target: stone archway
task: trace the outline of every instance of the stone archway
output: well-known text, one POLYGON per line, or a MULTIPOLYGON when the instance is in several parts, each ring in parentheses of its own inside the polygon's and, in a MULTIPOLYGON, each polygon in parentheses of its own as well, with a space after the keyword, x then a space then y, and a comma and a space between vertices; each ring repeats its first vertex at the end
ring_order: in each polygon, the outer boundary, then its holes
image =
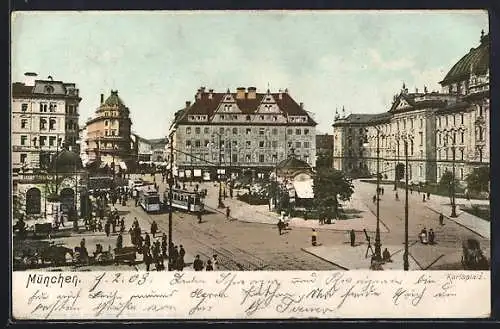
POLYGON ((41 210, 41 192, 39 188, 34 187, 29 189, 26 193, 26 214, 40 214, 41 210))
POLYGON ((60 195, 61 206, 62 212, 67 214, 73 207, 75 204, 75 194, 72 188, 65 188, 61 190, 60 195))

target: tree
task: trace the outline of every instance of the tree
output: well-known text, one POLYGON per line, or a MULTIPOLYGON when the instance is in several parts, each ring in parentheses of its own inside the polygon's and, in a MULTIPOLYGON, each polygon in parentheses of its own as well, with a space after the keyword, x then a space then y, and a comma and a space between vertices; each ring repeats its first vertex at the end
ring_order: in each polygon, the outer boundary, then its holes
MULTIPOLYGON (((451 203, 452 193, 452 189, 453 173, 449 171, 445 171, 441 177, 438 187, 439 191, 448 193, 450 197, 450 201, 451 203)), ((458 185, 459 181, 455 178, 454 185, 455 189, 458 185)))
POLYGON ((481 192, 485 192, 489 190, 490 174, 490 167, 480 167, 478 168, 474 168, 472 172, 466 177, 467 187, 472 191, 480 193, 481 192))
POLYGON ((346 201, 350 199, 354 191, 352 181, 345 176, 344 172, 331 168, 320 168, 314 177, 313 182, 314 204, 318 212, 321 217, 331 219, 339 217, 339 200, 346 201))
POLYGON ((333 164, 333 158, 331 154, 328 154, 322 153, 320 154, 319 154, 317 159, 316 162, 316 167, 319 168, 331 168, 333 164))

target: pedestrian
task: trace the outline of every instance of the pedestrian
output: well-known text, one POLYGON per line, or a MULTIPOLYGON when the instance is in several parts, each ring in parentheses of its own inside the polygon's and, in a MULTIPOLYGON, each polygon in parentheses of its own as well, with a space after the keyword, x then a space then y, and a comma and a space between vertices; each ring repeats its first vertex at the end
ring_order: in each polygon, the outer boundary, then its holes
POLYGON ((119 249, 121 249, 123 246, 123 238, 121 233, 120 233, 117 238, 116 244, 116 248, 119 249))
POLYGON ((382 195, 384 195, 384 188, 382 186, 381 191, 382 191, 382 195))
POLYGON ((431 199, 430 198, 430 192, 427 192, 427 200, 431 199))
POLYGON ((395 200, 398 201, 399 201, 399 196, 397 191, 395 194, 395 200))
POLYGON ((311 235, 312 246, 316 246, 317 244, 317 233, 315 229, 312 229, 312 237, 311 235))
POLYGON ((389 252, 387 248, 385 248, 383 252, 382 257, 384 262, 392 262, 390 253, 389 252))
POLYGON ((125 227, 124 218, 122 217, 120 221, 120 233, 123 233, 125 231, 125 227))
POLYGON ((206 271, 213 271, 214 269, 212 265, 212 263, 210 259, 207 262, 207 264, 205 268, 206 271))
POLYGON ((176 265, 179 257, 179 252, 178 247, 179 246, 175 245, 173 250, 172 257, 172 262, 174 267, 174 269, 176 265))
POLYGON ((278 222, 277 225, 279 233, 280 237, 282 233, 283 223, 282 218, 280 217, 278 222))
POLYGON ((355 236, 356 238, 355 231, 352 229, 351 228, 350 235, 350 243, 353 248, 355 245, 355 236))
POLYGON ((149 234, 146 231, 145 235, 144 244, 148 249, 151 245, 151 242, 149 234))
POLYGON ((410 194, 414 193, 413 192, 413 188, 410 188, 410 194))
POLYGON ((165 233, 163 233, 162 238, 161 244, 162 254, 165 259, 167 255, 167 237, 165 233))
POLYGON ((230 197, 232 200, 233 196, 233 189, 231 186, 229 190, 230 194, 230 197))
POLYGON ((185 264, 184 259, 186 253, 185 250, 181 244, 180 247, 178 261, 178 269, 181 270, 183 269, 185 264))
POLYGON ((202 271, 204 266, 203 265, 203 261, 201 260, 199 255, 196 255, 195 259, 193 263, 193 267, 195 271, 202 271))
POLYGON ((198 223, 202 223, 202 216, 201 212, 198 212, 197 216, 198 218, 198 223))
POLYGON ((424 194, 422 194, 422 202, 426 202, 426 195, 424 194))
POLYGON ((431 228, 428 233, 428 240, 430 245, 433 245, 435 242, 435 234, 432 228, 431 228))
POLYGON ((110 225, 109 221, 106 221, 104 229, 105 231, 106 236, 109 237, 110 235, 110 225))
POLYGON ((373 203, 377 202, 376 201, 377 196, 376 198, 375 194, 372 198, 373 203))
POLYGON ((156 221, 153 220, 153 221, 151 225, 151 233, 153 237, 154 238, 155 238, 155 234, 156 234, 158 230, 158 226, 156 222, 156 221))
POLYGON ((115 233, 116 233, 116 218, 112 218, 111 220, 112 232, 115 233))
POLYGON ((226 220, 229 220, 230 216, 230 210, 229 205, 226 209, 226 220))
POLYGON ((150 266, 152 262, 152 257, 149 249, 145 249, 143 253, 143 259, 146 265, 146 271, 148 271, 150 270, 150 266))
POLYGON ((444 217, 442 213, 440 213, 439 218, 439 222, 442 227, 444 224, 444 217))
POLYGON ((214 254, 212 258, 212 263, 214 271, 218 270, 218 259, 217 254, 214 254))

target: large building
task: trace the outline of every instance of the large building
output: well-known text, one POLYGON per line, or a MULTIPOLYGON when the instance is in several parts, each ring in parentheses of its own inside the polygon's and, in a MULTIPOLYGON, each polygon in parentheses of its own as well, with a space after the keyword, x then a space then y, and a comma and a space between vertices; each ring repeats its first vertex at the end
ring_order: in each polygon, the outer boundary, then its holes
POLYGON ((265 175, 292 152, 300 159, 315 167, 316 154, 315 137, 315 129, 316 123, 305 109, 302 103, 297 103, 286 90, 275 93, 270 92, 258 93, 255 87, 237 88, 236 92, 229 91, 217 93, 211 89, 207 91, 202 87, 198 91, 192 104, 188 101, 184 109, 177 112, 173 127, 174 134, 169 133, 174 142, 176 171, 179 177, 190 176, 212 179, 216 175, 236 175, 244 171, 259 175, 265 175))
POLYGON ((63 145, 69 149, 77 152, 79 127, 78 126, 80 96, 75 84, 55 80, 50 76, 46 79, 37 79, 37 73, 25 73, 25 82, 15 82, 12 86, 11 132, 12 160, 13 171, 17 172, 21 169, 28 171, 47 168, 52 158, 63 145))
POLYGON ((134 151, 133 143, 131 137, 131 126, 130 111, 118 95, 118 91, 112 90, 110 95, 105 101, 102 93, 100 99, 100 104, 95 113, 86 123, 86 137, 83 143, 87 153, 87 158, 90 163, 99 163, 100 167, 106 166, 113 169, 116 172, 125 172, 128 168, 136 163, 137 154, 134 151))
POLYGON ((351 173, 368 172, 373 175, 377 172, 377 159, 379 166, 379 172, 389 179, 394 179, 397 165, 402 166, 405 158, 405 139, 409 162, 408 179, 413 182, 437 182, 446 171, 451 171, 454 165, 457 179, 463 180, 475 167, 489 165, 489 36, 482 33, 479 46, 472 49, 453 66, 441 82, 442 90, 429 92, 426 87, 421 91, 410 92, 403 83, 403 89, 395 96, 391 107, 388 112, 380 114, 369 114, 337 115, 333 125, 334 145, 334 167, 351 173))

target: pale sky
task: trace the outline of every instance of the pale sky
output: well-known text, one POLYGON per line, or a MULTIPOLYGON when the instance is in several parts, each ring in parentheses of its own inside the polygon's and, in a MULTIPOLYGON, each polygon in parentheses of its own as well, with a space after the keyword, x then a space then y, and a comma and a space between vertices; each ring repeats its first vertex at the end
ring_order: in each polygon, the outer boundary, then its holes
POLYGON ((488 32, 488 15, 486 11, 324 11, 212 12, 25 12, 13 15, 11 28, 12 42, 12 82, 24 81, 24 72, 37 72, 40 78, 51 76, 56 80, 76 83, 82 98, 80 105, 80 127, 98 106, 101 92, 108 96, 111 89, 117 89, 121 98, 130 109, 134 132, 146 138, 165 137, 174 112, 182 108, 187 100, 193 101, 197 89, 201 86, 221 92, 239 87, 256 86, 258 92, 265 92, 269 86, 272 92, 287 88, 294 99, 312 113, 318 124, 317 133, 330 133, 336 108, 346 107, 346 113, 380 113, 388 110, 394 96, 405 82, 410 91, 427 86, 430 91, 440 89, 438 84, 455 63, 473 47, 478 47, 481 30, 488 32))

